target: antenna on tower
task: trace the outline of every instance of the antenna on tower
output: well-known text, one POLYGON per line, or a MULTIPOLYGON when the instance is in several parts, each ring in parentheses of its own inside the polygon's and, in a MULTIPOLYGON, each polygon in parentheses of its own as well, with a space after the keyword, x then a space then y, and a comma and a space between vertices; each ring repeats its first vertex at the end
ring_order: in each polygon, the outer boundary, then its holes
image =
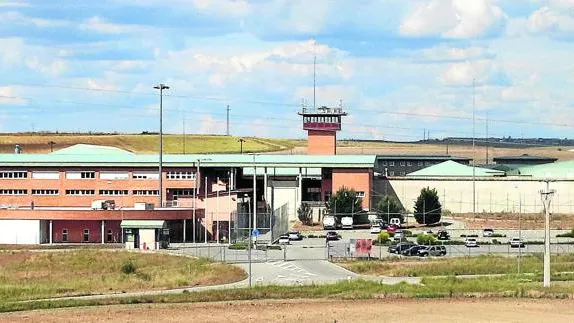
POLYGON ((315 111, 316 107, 316 46, 315 49, 314 61, 313 70, 313 108, 315 111))

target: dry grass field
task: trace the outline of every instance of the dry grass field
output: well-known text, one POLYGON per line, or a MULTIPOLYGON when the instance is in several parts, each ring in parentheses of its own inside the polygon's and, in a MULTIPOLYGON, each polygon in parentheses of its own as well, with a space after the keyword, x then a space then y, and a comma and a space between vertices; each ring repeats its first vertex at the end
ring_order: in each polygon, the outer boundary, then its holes
POLYGON ((115 293, 127 291, 223 284, 237 281, 245 278, 245 273, 237 267, 229 265, 213 263, 205 259, 196 259, 158 254, 146 254, 123 251, 89 250, 74 250, 72 251, 8 251, 0 252, 0 300, 5 301, 103 293, 115 293), (130 262, 133 266, 133 271, 125 268, 130 262))
MULTIPOLYGON (((50 152, 49 142, 55 142, 53 149, 58 150, 76 144, 87 144, 111 146, 138 153, 154 153, 158 151, 159 140, 157 135, 118 134, 94 135, 81 134, 77 135, 67 134, 58 135, 54 134, 28 134, 0 135, 0 153, 14 153, 14 145, 19 144, 23 149, 25 153, 45 153, 50 152)), ((164 152, 172 154, 215 153, 240 153, 240 146, 239 137, 207 135, 185 135, 185 144, 183 135, 164 135, 164 152)), ((264 152, 289 149, 298 142, 287 140, 255 138, 243 138, 243 152, 264 152)))
POLYGON ((530 322, 550 321, 554 323, 570 322, 574 316, 574 302, 570 300, 500 299, 490 299, 409 300, 405 299, 351 300, 269 300, 182 304, 146 304, 47 310, 0 314, 0 322, 42 322, 46 323, 79 322, 222 322, 310 322, 316 323, 372 322, 396 321, 403 322, 530 322))

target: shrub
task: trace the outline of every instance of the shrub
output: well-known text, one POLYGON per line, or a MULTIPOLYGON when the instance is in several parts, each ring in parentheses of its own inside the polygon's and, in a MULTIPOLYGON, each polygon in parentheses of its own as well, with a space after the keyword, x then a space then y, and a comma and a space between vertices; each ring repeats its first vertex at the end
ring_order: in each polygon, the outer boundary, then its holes
POLYGON ((435 243, 436 239, 433 235, 425 234, 421 234, 417 236, 417 243, 420 245, 430 245, 435 243))
POLYGON ((574 229, 572 229, 571 232, 566 233, 562 234, 559 234, 555 237, 563 237, 574 238, 574 229))
POLYGON ((136 267, 134 263, 130 260, 123 263, 121 269, 122 273, 127 274, 134 274, 136 271, 136 267))
POLYGON ((160 242, 160 248, 163 249, 168 249, 169 245, 169 242, 164 240, 160 242))
POLYGON ((377 237, 377 241, 379 244, 383 244, 388 242, 390 239, 390 234, 387 232, 380 232, 377 237))
MULTIPOLYGON (((247 250, 248 248, 248 243, 246 242, 237 242, 239 243, 230 244, 228 248, 228 249, 233 250, 247 250)), ((252 246, 253 248, 253 243, 252 246)))

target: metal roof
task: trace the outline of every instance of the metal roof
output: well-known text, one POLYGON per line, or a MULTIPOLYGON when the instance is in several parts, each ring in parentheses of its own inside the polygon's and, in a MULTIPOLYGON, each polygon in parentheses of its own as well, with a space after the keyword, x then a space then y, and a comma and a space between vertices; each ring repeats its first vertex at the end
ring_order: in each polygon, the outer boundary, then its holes
MULTIPOLYGON (((163 154, 163 163, 164 167, 193 167, 197 165, 197 161, 201 160, 200 164, 206 167, 253 167, 254 163, 258 167, 282 167, 291 168, 298 167, 321 168, 373 168, 375 163, 375 155, 283 155, 261 154, 254 155, 246 154, 163 154)), ((19 167, 31 166, 44 167, 95 167, 157 167, 160 157, 156 154, 134 154, 126 151, 110 149, 95 148, 96 154, 88 147, 84 146, 77 149, 68 149, 68 153, 30 154, 0 154, 0 166, 19 167), (76 153, 82 151, 86 153, 76 153)))
MULTIPOLYGON (((272 167, 267 169, 267 175, 272 176, 298 176, 300 168, 278 168, 272 167)), ((321 168, 313 168, 301 167, 301 172, 302 176, 307 177, 319 177, 323 174, 321 168)), ((243 167, 243 175, 252 176, 253 174, 253 167, 243 167)), ((258 176, 265 174, 265 168, 259 167, 256 171, 258 176)))
POLYGON ((404 160, 408 159, 415 160, 462 160, 466 161, 471 160, 471 158, 463 157, 459 157, 448 155, 377 155, 376 158, 378 160, 404 160))
POLYGON ((565 161, 561 162, 558 162, 539 165, 527 166, 522 167, 518 168, 519 175, 527 176, 531 176, 535 178, 547 179, 548 178, 574 178, 574 161, 565 161))
POLYGON ((507 156, 493 157, 493 161, 498 161, 515 160, 536 161, 555 161, 559 159, 554 157, 538 156, 534 156, 526 154, 522 154, 524 155, 512 156, 507 156))
MULTIPOLYGON (((471 166, 461 164, 454 161, 449 160, 442 163, 427 167, 417 171, 407 174, 408 177, 469 177, 473 177, 473 167, 471 166)), ((474 176, 480 177, 493 176, 504 176, 506 172, 478 167, 474 167, 474 176)))

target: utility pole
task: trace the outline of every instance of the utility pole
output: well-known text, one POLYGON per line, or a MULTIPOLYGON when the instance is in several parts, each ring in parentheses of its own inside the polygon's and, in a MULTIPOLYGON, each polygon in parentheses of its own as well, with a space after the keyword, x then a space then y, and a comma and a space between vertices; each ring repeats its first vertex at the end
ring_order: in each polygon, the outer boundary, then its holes
POLYGON ((169 87, 162 83, 154 87, 154 89, 158 89, 160 92, 160 110, 159 117, 160 121, 159 128, 159 171, 158 169, 159 177, 159 207, 163 207, 163 193, 162 172, 163 150, 163 101, 163 90, 169 89, 169 87))
POLYGON ((545 216, 545 241, 544 258, 544 262, 543 273, 544 271, 543 286, 546 287, 550 287, 550 250, 550 206, 553 194, 557 191, 553 190, 550 190, 549 185, 550 180, 545 180, 546 184, 546 189, 540 191, 542 201, 544 206, 545 216))
POLYGON ((486 112, 486 134, 485 138, 486 156, 486 162, 485 162, 488 166, 489 162, 489 158, 488 155, 489 151, 488 138, 488 112, 486 112))
POLYGON ((230 114, 230 108, 228 104, 226 110, 227 121, 226 126, 227 124, 226 131, 226 135, 229 136, 230 136, 230 118, 229 120, 230 114))
POLYGON ((243 154, 243 142, 246 141, 242 138, 241 138, 237 141, 240 142, 240 154, 243 154))
POLYGON ((48 143, 50 147, 50 151, 53 152, 53 148, 56 143, 53 141, 52 141, 48 142, 48 143))
POLYGON ((472 107, 473 111, 472 116, 472 120, 473 126, 472 124, 473 131, 472 129, 473 134, 472 143, 473 156, 472 163, 472 174, 473 204, 472 202, 473 208, 473 218, 475 221, 476 217, 476 199, 475 194, 476 196, 475 177, 475 158, 476 160, 475 153, 475 96, 476 78, 473 78, 472 91, 472 107))

